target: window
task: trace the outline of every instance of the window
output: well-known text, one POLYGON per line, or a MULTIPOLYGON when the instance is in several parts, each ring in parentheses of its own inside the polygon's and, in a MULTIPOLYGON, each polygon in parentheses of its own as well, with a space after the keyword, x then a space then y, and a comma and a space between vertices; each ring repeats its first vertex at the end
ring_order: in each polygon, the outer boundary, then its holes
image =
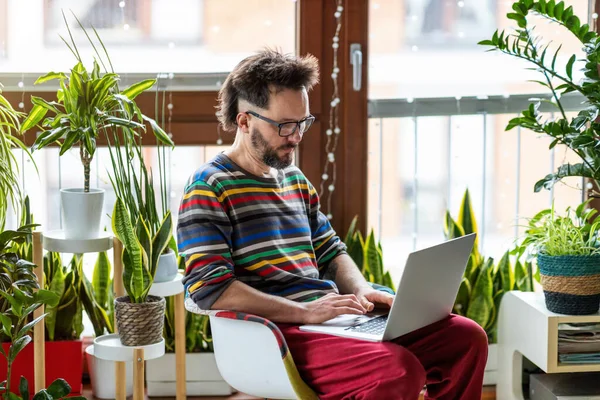
POLYGON ((70 11, 74 12, 85 27, 95 26, 107 46, 115 69, 120 73, 203 73, 228 72, 244 57, 265 46, 281 48, 284 52, 296 52, 296 2, 289 0, 34 0, 29 1, 9 0, 0 0, 0 11, 4 7, 7 13, 0 12, 0 73, 37 73, 53 70, 66 70, 73 66, 74 58, 60 38, 59 34, 68 40, 68 34, 62 16, 63 10, 84 59, 91 64, 93 51, 70 11), (244 12, 234 12, 230 10, 244 10, 244 12))

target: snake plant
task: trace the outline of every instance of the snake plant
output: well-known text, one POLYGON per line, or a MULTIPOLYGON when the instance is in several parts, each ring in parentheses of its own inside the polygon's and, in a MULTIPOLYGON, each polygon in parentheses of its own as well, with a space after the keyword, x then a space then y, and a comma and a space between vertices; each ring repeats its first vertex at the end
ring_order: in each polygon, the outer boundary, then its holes
POLYGON ((381 243, 376 241, 373 228, 365 239, 360 231, 355 229, 359 217, 355 216, 350 225, 344 240, 347 247, 347 252, 356 264, 367 281, 373 283, 385 286, 395 291, 394 285, 388 270, 384 272, 382 248, 381 243))
MULTIPOLYGON (((536 81, 548 90, 552 97, 552 101, 535 99, 521 115, 509 121, 506 131, 516 127, 522 127, 553 138, 549 148, 561 144, 572 150, 581 160, 577 164, 565 163, 535 183, 534 190, 538 193, 542 188, 550 189, 558 182, 567 177, 580 177, 589 179, 595 183, 597 188, 600 183, 600 147, 597 139, 600 133, 600 78, 598 65, 600 61, 600 40, 598 34, 580 20, 574 13, 572 5, 567 7, 563 1, 547 0, 518 0, 513 3, 511 12, 507 14, 507 18, 516 21, 518 26, 514 32, 495 31, 491 39, 483 40, 478 44, 490 47, 490 51, 497 51, 528 62, 541 76, 542 80, 536 81), (585 54, 584 59, 578 60, 576 55, 571 55, 565 65, 556 65, 561 46, 556 50, 550 49, 550 43, 545 43, 542 37, 536 33, 530 15, 537 15, 567 30, 579 43, 585 54), (560 98, 564 95, 575 91, 584 97, 581 110, 574 118, 569 118, 566 114, 560 98), (550 102, 556 109, 556 118, 545 118, 538 109, 542 101, 550 102), (583 79, 577 81, 572 74, 576 61, 582 61, 583 79)), ((595 197, 600 195, 593 186, 588 193, 595 197)))
MULTIPOLYGON (((530 261, 521 261, 522 252, 506 251, 497 264, 492 257, 485 257, 481 254, 478 241, 474 244, 453 308, 453 312, 472 319, 485 329, 490 343, 495 343, 497 331, 496 327, 499 307, 504 294, 510 290, 533 291, 534 287, 534 280, 539 281, 539 274, 530 261)), ((464 194, 456 221, 452 216, 450 212, 446 211, 444 221, 444 235, 447 240, 478 232, 478 228, 468 188, 464 194)))

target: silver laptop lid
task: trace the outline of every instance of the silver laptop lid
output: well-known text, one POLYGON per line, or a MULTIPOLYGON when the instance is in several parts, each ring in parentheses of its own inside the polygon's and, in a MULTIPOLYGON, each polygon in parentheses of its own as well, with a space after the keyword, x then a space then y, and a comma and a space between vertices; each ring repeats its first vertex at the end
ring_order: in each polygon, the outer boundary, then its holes
POLYGON ((408 257, 406 263, 389 316, 383 340, 391 340, 445 318, 451 313, 469 257, 473 247, 476 235, 474 233, 462 237, 450 240, 437 245, 413 252, 408 257))

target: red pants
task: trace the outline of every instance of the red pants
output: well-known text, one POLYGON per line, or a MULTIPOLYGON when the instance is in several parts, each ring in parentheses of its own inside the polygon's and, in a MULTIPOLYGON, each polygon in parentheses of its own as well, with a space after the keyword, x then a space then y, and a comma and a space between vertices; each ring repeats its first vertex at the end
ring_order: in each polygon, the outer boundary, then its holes
POLYGON ((297 325, 279 324, 301 376, 322 400, 342 399, 347 400, 417 400, 423 387, 427 385, 426 399, 459 400, 481 400, 483 375, 487 358, 487 335, 475 322, 463 317, 453 315, 448 318, 397 339, 393 342, 376 343, 316 333, 299 331, 297 325))

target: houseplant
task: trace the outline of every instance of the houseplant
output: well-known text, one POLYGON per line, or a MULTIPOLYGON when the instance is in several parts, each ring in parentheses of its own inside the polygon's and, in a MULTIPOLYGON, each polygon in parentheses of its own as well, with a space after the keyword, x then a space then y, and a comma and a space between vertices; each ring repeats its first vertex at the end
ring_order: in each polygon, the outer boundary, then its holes
MULTIPOLYGON (((162 142, 172 144, 171 140, 155 121, 141 113, 135 102, 135 97, 154 85, 154 79, 141 81, 121 91, 118 86, 119 76, 114 71, 101 74, 100 65, 94 59, 92 71, 86 69, 70 30, 67 24, 72 43, 65 42, 74 55, 77 62, 69 73, 51 72, 37 79, 36 84, 57 80, 60 86, 56 94, 56 101, 49 102, 33 95, 31 99, 34 106, 21 126, 21 131, 27 131, 41 122, 41 132, 35 141, 32 150, 40 149, 59 141, 61 156, 75 146, 79 146, 79 152, 84 171, 83 188, 69 188, 61 189, 61 202, 63 209, 65 238, 92 238, 98 236, 103 205, 104 190, 90 188, 90 166, 96 151, 97 141, 101 133, 109 131, 116 132, 131 137, 138 135, 137 130, 145 130, 145 122, 149 123, 157 139, 162 142)), ((97 52, 101 64, 104 64, 97 52)), ((88 35, 91 44, 96 48, 88 35)), ((84 27, 79 23, 86 35, 84 27)))
POLYGON ((20 120, 24 115, 14 109, 2 94, 0 84, 0 193, 3 193, 0 197, 0 231, 4 230, 9 204, 17 211, 21 201, 21 192, 18 181, 19 177, 18 162, 13 151, 14 148, 20 148, 31 158, 29 151, 25 145, 18 136, 20 129, 20 120))
POLYGON ((511 119, 506 128, 508 130, 518 126, 549 136, 553 139, 550 148, 560 144, 570 149, 580 158, 581 162, 573 164, 565 163, 535 183, 534 190, 538 192, 543 188, 549 189, 564 178, 573 176, 590 179, 596 186, 589 189, 589 196, 599 196, 597 189, 600 179, 600 148, 597 144, 597 138, 600 133, 599 113, 600 105, 600 78, 599 74, 600 44, 597 33, 593 31, 575 15, 571 6, 566 7, 564 1, 556 2, 552 0, 518 0, 513 3, 513 12, 507 14, 508 18, 516 21, 518 28, 512 33, 495 31, 491 39, 480 41, 480 45, 489 46, 491 51, 499 51, 532 64, 533 69, 541 73, 542 81, 536 81, 549 90, 553 99, 549 102, 555 106, 557 117, 553 119, 545 118, 538 109, 543 100, 537 99, 518 117, 511 119), (536 34, 529 18, 529 14, 535 14, 561 26, 575 36, 581 43, 585 56, 581 70, 585 76, 580 82, 576 82, 573 76, 573 69, 577 60, 576 55, 571 55, 565 65, 556 66, 560 49, 548 51, 550 43, 545 44, 540 36, 536 34), (561 96, 572 92, 580 93, 584 98, 581 111, 573 118, 568 118, 561 101, 561 96))
POLYGON ((154 296, 148 294, 153 282, 153 274, 152 265, 156 265, 158 257, 164 251, 172 234, 172 227, 169 219, 165 218, 162 222, 161 228, 154 236, 150 236, 146 220, 140 216, 134 226, 127 209, 122 199, 118 197, 115 203, 112 219, 113 231, 123 245, 122 259, 123 263, 123 281, 127 295, 115 298, 115 314, 121 342, 127 346, 138 346, 161 342, 164 320, 165 298, 154 296))
POLYGON ((384 272, 382 249, 381 243, 376 241, 373 228, 370 232, 366 240, 360 231, 355 229, 359 217, 355 216, 352 221, 345 236, 344 242, 347 247, 347 252, 356 264, 367 281, 375 284, 384 286, 389 288, 395 292, 395 286, 393 282, 389 271, 384 272))
POLYGON ((526 232, 521 246, 528 250, 531 257, 536 257, 541 275, 541 284, 543 288, 547 308, 553 312, 572 315, 583 315, 597 313, 600 307, 600 220, 597 220, 597 210, 588 208, 590 198, 573 209, 568 207, 564 216, 558 215, 553 207, 543 210, 530 219, 526 232))
MULTIPOLYGON (((505 252, 497 264, 493 258, 482 255, 479 246, 479 241, 477 237, 475 242, 462 279, 453 308, 453 313, 470 318, 481 326, 487 333, 489 346, 488 351, 488 360, 486 364, 484 376, 484 385, 496 384, 497 364, 497 322, 500 305, 503 295, 510 290, 529 291, 534 291, 536 283, 539 279, 539 272, 530 260, 524 259, 522 248, 518 247, 510 251, 505 252)), ((468 188, 464 193, 456 220, 448 209, 445 213, 443 230, 446 241, 472 233, 478 233, 478 226, 468 188)))
MULTIPOLYGON (((465 316, 473 320, 487 331, 489 344, 497 343, 497 317, 502 296, 510 290, 534 291, 536 281, 539 281, 539 273, 531 261, 522 259, 523 251, 519 248, 505 252, 497 264, 493 258, 482 256, 479 247, 479 240, 476 239, 466 267, 453 309, 454 313, 465 316)), ((444 235, 447 240, 478 232, 478 226, 468 188, 464 193, 457 218, 453 218, 450 212, 446 211, 444 219, 444 235)))
MULTIPOLYGON (((29 399, 28 380, 13 374, 18 370, 17 363, 23 364, 23 358, 17 359, 22 350, 32 347, 30 343, 32 339, 29 332, 46 314, 30 321, 30 317, 34 310, 43 304, 52 307, 58 304, 59 297, 51 292, 40 288, 33 270, 34 266, 31 262, 19 258, 17 251, 18 247, 31 235, 31 226, 24 226, 15 231, 7 230, 0 233, 0 319, 2 336, 9 340, 10 344, 0 347, 0 352, 6 361, 6 378, 0 385, 4 399, 21 399, 14 394, 16 387, 23 398, 29 399)), ((61 398, 69 394, 72 388, 63 380, 59 378, 33 398, 61 398)))

